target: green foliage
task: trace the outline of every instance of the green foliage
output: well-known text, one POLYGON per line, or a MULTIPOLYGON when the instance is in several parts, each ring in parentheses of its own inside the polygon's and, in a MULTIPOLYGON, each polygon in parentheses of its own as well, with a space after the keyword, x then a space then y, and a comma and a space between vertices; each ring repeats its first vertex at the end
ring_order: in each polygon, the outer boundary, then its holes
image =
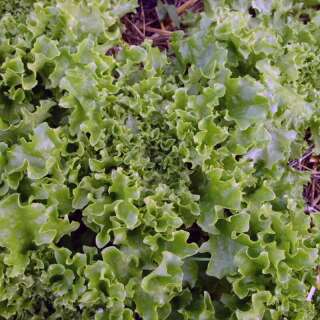
POLYGON ((121 40, 120 17, 136 8, 136 1, 59 0, 34 3, 32 11, 29 2, 19 1, 21 10, 9 1, 0 1, 3 14, 0 24, 0 319, 130 319, 158 320, 162 319, 307 320, 317 316, 316 304, 306 302, 307 293, 315 282, 315 268, 319 262, 319 218, 305 214, 302 190, 309 175, 290 169, 288 161, 303 153, 305 131, 309 126, 319 149, 319 12, 311 8, 318 1, 296 1, 206 0, 204 10, 185 33, 177 32, 173 34, 170 52, 161 52, 147 40, 140 46, 130 46, 121 40), (310 22, 304 25, 300 19, 301 14, 309 14, 310 22), (119 51, 114 57, 105 53, 117 45, 119 51))
POLYGON ((5 0, 1 0, 0 3, 0 16, 2 16, 6 14, 12 14, 15 18, 20 20, 25 19, 32 9, 33 5, 36 1, 34 0, 15 0, 9 1, 5 0))

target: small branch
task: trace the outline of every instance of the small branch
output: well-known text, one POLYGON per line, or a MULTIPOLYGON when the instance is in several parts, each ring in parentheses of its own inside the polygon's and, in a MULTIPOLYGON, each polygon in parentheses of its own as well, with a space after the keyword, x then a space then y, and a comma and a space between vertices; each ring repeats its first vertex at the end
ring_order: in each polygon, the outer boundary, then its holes
POLYGON ((146 25, 145 16, 143 2, 142 0, 141 3, 142 14, 143 24, 143 34, 145 38, 145 27, 146 25))
POLYGON ((313 285, 309 292, 306 300, 310 302, 311 302, 316 291, 316 289, 313 285))
POLYGON ((306 166, 301 164, 300 166, 299 164, 299 167, 308 171, 311 171, 312 169, 306 166))
POLYGON ((158 34, 167 36, 171 36, 172 32, 168 31, 169 30, 164 30, 160 29, 147 26, 146 25, 145 30, 148 32, 158 33, 158 34))
POLYGON ((320 200, 320 195, 318 195, 313 201, 311 205, 313 207, 317 205, 320 200))
POLYGON ((312 286, 310 290, 306 299, 307 301, 311 302, 315 293, 316 293, 318 287, 319 290, 320 284, 320 275, 318 274, 316 278, 316 287, 312 286))
POLYGON ((311 156, 313 151, 311 147, 310 149, 312 150, 309 151, 301 158, 298 160, 301 162, 307 158, 307 157, 311 156))
POLYGON ((308 206, 305 208, 305 213, 313 213, 318 211, 318 209, 316 207, 308 206))
POLYGON ((160 21, 157 19, 152 19, 154 20, 147 21, 145 24, 145 26, 149 26, 154 23, 160 21))
POLYGON ((179 7, 177 9, 177 14, 183 14, 183 13, 194 5, 195 5, 198 0, 189 0, 187 1, 179 7))
POLYGON ((315 194, 315 181, 313 178, 312 183, 311 194, 311 198, 312 204, 314 202, 315 194))
POLYGON ((137 32, 142 39, 144 39, 144 35, 138 27, 131 21, 126 17, 123 19, 129 23, 131 24, 129 25, 133 25, 132 26, 137 32))

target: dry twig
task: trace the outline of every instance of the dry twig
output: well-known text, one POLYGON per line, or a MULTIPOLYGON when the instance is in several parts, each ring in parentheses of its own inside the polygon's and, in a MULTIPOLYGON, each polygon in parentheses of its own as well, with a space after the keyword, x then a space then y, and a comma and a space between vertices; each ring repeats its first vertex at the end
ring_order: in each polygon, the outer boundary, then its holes
POLYGON ((164 30, 160 29, 147 26, 146 27, 146 31, 154 33, 158 33, 158 34, 167 36, 171 36, 172 32, 167 30, 164 30))
POLYGON ((181 15, 182 14, 187 10, 191 8, 192 6, 196 4, 198 0, 189 0, 187 1, 183 4, 177 8, 177 14, 181 15))

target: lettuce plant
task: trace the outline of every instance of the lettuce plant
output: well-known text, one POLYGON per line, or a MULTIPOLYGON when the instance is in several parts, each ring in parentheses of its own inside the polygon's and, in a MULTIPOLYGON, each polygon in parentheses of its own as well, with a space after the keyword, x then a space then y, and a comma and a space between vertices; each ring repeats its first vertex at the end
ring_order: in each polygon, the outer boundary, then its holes
POLYGON ((0 2, 5 13, 0 22, 0 319, 133 319, 156 320, 164 319, 309 320, 316 316, 315 306, 305 298, 315 281, 318 256, 320 219, 316 214, 304 214, 303 186, 308 180, 308 174, 296 171, 288 166, 288 161, 300 155, 306 147, 305 130, 310 126, 317 149, 319 146, 319 65, 318 61, 320 15, 313 7, 318 1, 272 0, 206 0, 204 10, 186 31, 173 33, 169 52, 162 52, 147 40, 140 46, 130 46, 122 41, 120 18, 137 7, 136 1, 96 0, 54 0, 34 3, 32 11, 22 0, 18 14, 5 0, 0 2), (113 56, 105 53, 116 45, 120 51, 113 56), (305 25, 301 20, 301 14, 309 18, 305 25))

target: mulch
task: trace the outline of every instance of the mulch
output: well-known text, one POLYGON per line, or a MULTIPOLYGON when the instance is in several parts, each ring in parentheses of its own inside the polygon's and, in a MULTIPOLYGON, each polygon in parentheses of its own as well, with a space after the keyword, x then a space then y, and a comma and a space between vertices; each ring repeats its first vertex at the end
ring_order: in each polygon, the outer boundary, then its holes
POLYGON ((289 165, 295 169, 301 171, 308 171, 310 174, 310 181, 304 188, 303 195, 306 203, 305 210, 306 213, 319 212, 320 210, 320 156, 314 154, 313 149, 313 145, 311 145, 301 157, 290 162, 289 165))
POLYGON ((180 0, 168 1, 146 0, 139 0, 139 6, 136 13, 130 13, 124 16, 121 20, 125 28, 123 35, 123 39, 128 43, 134 45, 139 45, 146 39, 152 40, 153 44, 161 49, 167 49, 170 37, 173 31, 179 30, 183 30, 184 25, 179 23, 175 23, 166 12, 175 7, 176 8, 175 13, 178 19, 183 15, 189 12, 197 13, 203 10, 203 0, 180 0))

